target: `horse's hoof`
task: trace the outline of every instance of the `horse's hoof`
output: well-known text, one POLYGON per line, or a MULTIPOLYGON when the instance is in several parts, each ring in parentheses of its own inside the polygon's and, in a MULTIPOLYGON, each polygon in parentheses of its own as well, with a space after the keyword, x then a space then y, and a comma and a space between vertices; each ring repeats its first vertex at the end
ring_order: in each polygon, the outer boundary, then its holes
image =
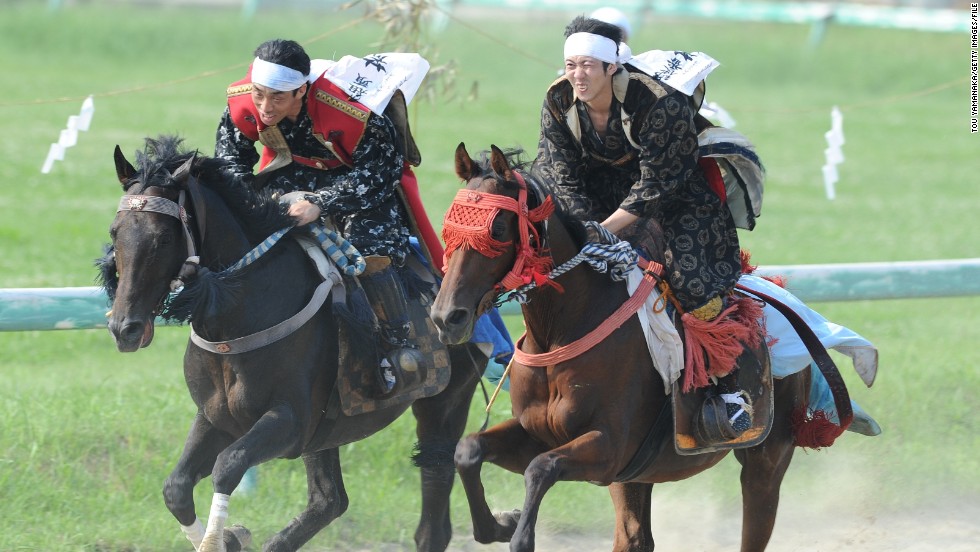
POLYGON ((223 531, 219 532, 211 532, 206 534, 201 544, 198 549, 198 552, 227 552, 223 536, 223 531))
POLYGON ((251 546, 252 538, 250 531, 244 526, 236 524, 224 529, 223 539, 226 547, 226 552, 240 552, 251 546))
POLYGON ((499 525, 498 530, 498 542, 505 542, 510 541, 514 534, 522 514, 522 510, 516 509, 509 512, 501 512, 494 515, 495 518, 499 525))

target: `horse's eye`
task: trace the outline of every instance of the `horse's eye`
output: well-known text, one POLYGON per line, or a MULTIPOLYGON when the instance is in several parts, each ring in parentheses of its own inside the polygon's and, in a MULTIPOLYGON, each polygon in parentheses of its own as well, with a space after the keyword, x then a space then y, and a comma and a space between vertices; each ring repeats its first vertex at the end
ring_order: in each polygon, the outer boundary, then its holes
POLYGON ((506 223, 502 220, 499 214, 494 220, 491 225, 491 237, 498 241, 502 241, 506 233, 507 229, 506 223))
POLYGON ((170 230, 166 230, 160 234, 159 239, 159 243, 162 245, 169 245, 174 242, 174 234, 170 230))

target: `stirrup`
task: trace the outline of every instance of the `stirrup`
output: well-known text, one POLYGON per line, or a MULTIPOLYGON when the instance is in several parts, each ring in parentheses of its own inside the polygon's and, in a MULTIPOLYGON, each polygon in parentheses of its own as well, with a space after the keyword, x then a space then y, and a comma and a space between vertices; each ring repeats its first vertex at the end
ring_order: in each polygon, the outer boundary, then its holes
POLYGON ((707 445, 726 442, 736 439, 752 425, 752 417, 753 411, 749 395, 743 389, 733 393, 721 394, 711 390, 696 418, 695 425, 698 440, 707 445))
POLYGON ((379 398, 387 398, 393 396, 399 392, 409 377, 407 374, 417 372, 424 360, 421 351, 408 347, 394 349, 385 354, 380 363, 378 373, 379 398))

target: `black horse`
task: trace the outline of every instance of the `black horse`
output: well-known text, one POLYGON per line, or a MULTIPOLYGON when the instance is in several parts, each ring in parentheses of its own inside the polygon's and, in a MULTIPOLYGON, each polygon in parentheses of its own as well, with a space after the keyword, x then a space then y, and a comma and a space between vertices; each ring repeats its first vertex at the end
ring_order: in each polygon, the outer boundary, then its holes
MULTIPOLYGON (((148 140, 135 169, 117 147, 114 155, 117 174, 125 192, 110 231, 113 249, 102 264, 104 283, 113 304, 108 325, 120 351, 131 352, 150 345, 157 314, 192 320, 192 331, 205 341, 220 342, 260 333, 303 310, 323 280, 298 243, 285 238, 231 278, 217 278, 213 275, 232 264, 275 231, 292 225, 274 200, 232 183, 221 161, 181 150, 181 139, 167 136, 148 140), (170 296, 171 284, 180 273, 188 288, 176 296, 193 296, 182 306, 170 296), (187 260, 196 254, 201 261, 195 277, 187 260)), ((207 351, 190 340, 184 358, 184 373, 190 394, 198 409, 179 460, 163 489, 165 503, 199 551, 242 549, 247 531, 225 527, 228 498, 249 468, 275 458, 304 458, 308 481, 308 507, 265 544, 265 550, 296 550, 347 509, 349 501, 343 484, 338 448, 382 430, 408 409, 409 403, 348 416, 338 406, 338 368, 343 337, 333 304, 328 298, 308 321, 278 341, 236 355, 207 351), (211 474, 215 495, 206 527, 197 517, 192 493, 196 484, 211 474)), ((448 348, 451 377, 442 392, 410 403, 418 424, 415 462, 421 469, 422 513, 415 535, 417 550, 443 551, 450 541, 449 497, 454 477, 453 450, 465 427, 470 401, 488 359, 472 343, 448 348)))

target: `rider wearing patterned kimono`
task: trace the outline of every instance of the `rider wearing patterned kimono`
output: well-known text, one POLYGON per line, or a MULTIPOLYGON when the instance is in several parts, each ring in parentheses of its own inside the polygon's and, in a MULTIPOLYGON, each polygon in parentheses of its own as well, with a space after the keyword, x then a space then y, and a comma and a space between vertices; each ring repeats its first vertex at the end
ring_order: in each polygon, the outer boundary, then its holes
MULTIPOLYGON (((369 106, 357 101, 372 83, 366 80, 343 88, 324 74, 343 63, 354 64, 367 75, 396 69, 387 65, 389 56, 408 56, 419 74, 412 75, 417 87, 429 65, 417 54, 382 54, 332 63, 316 59, 311 72, 311 59, 297 42, 277 39, 260 44, 246 77, 228 86, 228 104, 217 129, 215 156, 226 160, 243 184, 256 188, 268 187, 281 193, 300 192, 287 209, 299 226, 330 217, 345 237, 366 259, 367 267, 359 279, 380 323, 384 356, 380 361, 379 398, 395 394, 404 372, 417 370, 424 357, 409 341, 409 317, 406 292, 394 268, 403 266, 410 251, 410 214, 404 211, 397 189, 402 181, 414 180, 408 161, 417 162, 418 153, 407 129, 386 114, 388 103, 402 110, 413 89, 369 106), (261 158, 255 147, 257 142, 264 146, 261 158), (253 174, 256 163, 260 170, 253 174)), ((422 236, 431 254, 441 255, 441 245, 422 236)))
POLYGON ((620 232, 640 219, 652 219, 661 225, 667 244, 665 277, 684 326, 686 357, 685 391, 717 382, 709 392, 713 406, 701 411, 712 418, 706 424, 722 428, 719 440, 733 439, 751 426, 751 407, 736 381, 735 359, 743 351, 739 342, 748 339, 759 326, 745 323, 732 292, 741 272, 740 249, 735 220, 700 159, 696 117, 703 92, 689 95, 630 65, 624 65, 621 48, 628 51, 618 27, 595 19, 578 17, 565 28, 565 72, 548 90, 542 111, 538 152, 534 167, 550 181, 557 183, 555 197, 566 212, 583 220, 597 220, 611 232, 620 232))

